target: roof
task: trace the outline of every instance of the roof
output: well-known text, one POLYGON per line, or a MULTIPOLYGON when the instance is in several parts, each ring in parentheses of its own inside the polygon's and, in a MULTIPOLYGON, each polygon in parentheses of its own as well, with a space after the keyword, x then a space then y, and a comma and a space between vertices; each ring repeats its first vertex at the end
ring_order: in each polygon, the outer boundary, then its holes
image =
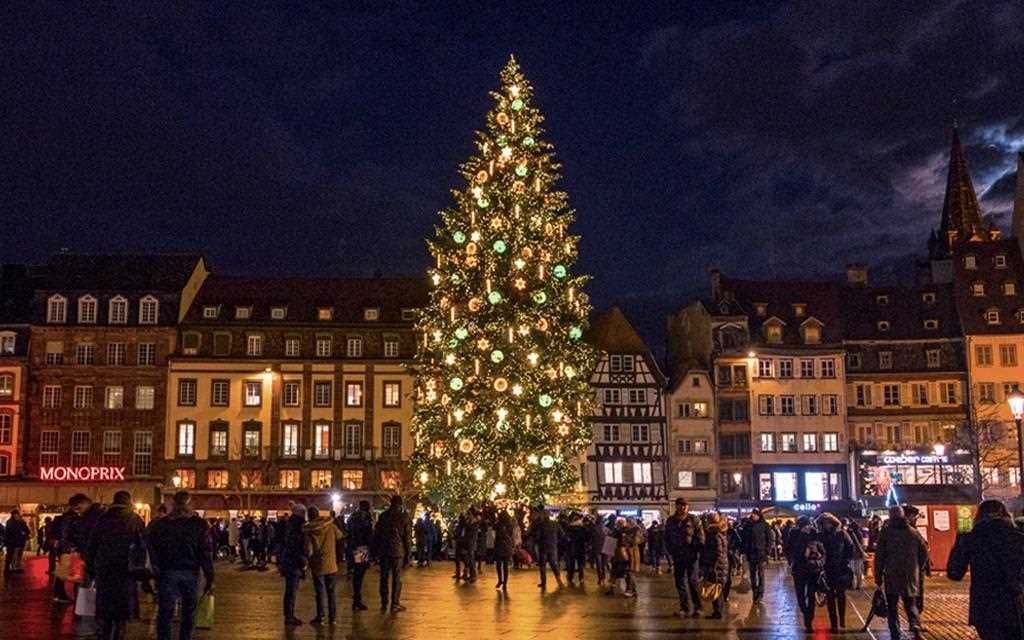
POLYGON ((3 265, 0 275, 0 324, 27 324, 31 321, 33 291, 37 278, 30 276, 25 266, 19 265, 3 265))
POLYGON ((220 275, 212 274, 205 280, 186 316, 185 322, 221 322, 234 319, 234 314, 222 314, 218 320, 204 319, 202 309, 207 306, 240 307, 252 307, 250 316, 244 323, 271 322, 271 307, 287 307, 286 320, 293 322, 318 322, 319 308, 333 308, 333 323, 364 322, 364 309, 380 308, 380 323, 410 322, 400 316, 403 309, 424 307, 428 302, 428 285, 425 277, 276 277, 220 275))
POLYGON ((948 169, 946 190, 944 200, 940 228, 942 232, 957 231, 962 238, 968 238, 974 233, 983 230, 980 207, 960 141, 958 130, 954 128, 948 169))
POLYGON ((587 333, 587 340, 596 347, 610 353, 619 353, 650 354, 649 349, 618 306, 614 306, 599 316, 591 323, 587 333))
POLYGON ((709 306, 709 310, 716 315, 746 315, 752 339, 756 342, 761 342, 763 337, 762 326, 769 321, 780 321, 783 325, 783 345, 804 345, 800 331, 801 325, 813 318, 822 324, 821 344, 839 343, 842 338, 841 307, 841 286, 835 281, 792 281, 782 280, 766 281, 735 279, 722 276, 720 299, 709 306), (803 305, 803 313, 798 315, 796 305, 803 305), (758 305, 764 305, 764 314, 758 312, 758 305))
POLYGON ((86 255, 58 254, 51 257, 44 268, 42 278, 36 288, 48 291, 94 291, 105 290, 128 291, 154 291, 181 292, 202 259, 199 255, 86 255))
POLYGON ((961 334, 952 284, 937 284, 914 287, 848 287, 843 290, 843 302, 844 338, 848 340, 920 340, 958 338, 961 334), (925 328, 925 320, 937 320, 937 327, 933 329, 925 328), (883 321, 889 324, 886 331, 878 325, 883 321))
POLYGON ((1021 255, 1021 249, 1016 239, 1010 238, 981 242, 972 242, 961 246, 954 258, 954 276, 957 310, 965 334, 1024 334, 1024 325, 1018 317, 1019 312, 1024 312, 1024 285, 1019 278, 1024 272, 1024 260, 1021 255), (990 310, 999 311, 999 324, 989 324, 984 315, 990 310), (1015 295, 1005 295, 1003 287, 1008 282, 1014 282, 1015 295), (973 287, 976 282, 984 285, 984 295, 974 296, 973 287), (1006 267, 996 267, 995 260, 998 255, 1005 256, 1006 267), (967 268, 965 258, 969 256, 973 256, 976 269, 967 268))

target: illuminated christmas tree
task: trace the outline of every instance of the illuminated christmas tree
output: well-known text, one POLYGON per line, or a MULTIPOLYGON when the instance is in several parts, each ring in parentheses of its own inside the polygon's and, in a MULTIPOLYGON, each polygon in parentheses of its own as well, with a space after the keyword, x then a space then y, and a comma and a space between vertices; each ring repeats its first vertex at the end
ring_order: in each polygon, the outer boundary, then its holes
POLYGON ((415 478, 427 497, 456 510, 489 497, 539 502, 572 488, 578 478, 576 456, 586 448, 591 434, 584 418, 591 410, 592 394, 588 381, 597 356, 583 338, 590 306, 583 289, 587 277, 574 274, 578 238, 567 233, 574 216, 565 193, 553 189, 559 176, 551 145, 543 139, 542 115, 532 103, 533 90, 513 58, 500 73, 501 89, 491 94, 496 104, 487 117, 486 130, 477 134, 478 153, 460 167, 467 184, 461 191, 453 191, 455 206, 441 212, 441 222, 428 244, 435 261, 430 302, 417 325, 423 333, 416 370, 415 450, 413 460, 415 478))

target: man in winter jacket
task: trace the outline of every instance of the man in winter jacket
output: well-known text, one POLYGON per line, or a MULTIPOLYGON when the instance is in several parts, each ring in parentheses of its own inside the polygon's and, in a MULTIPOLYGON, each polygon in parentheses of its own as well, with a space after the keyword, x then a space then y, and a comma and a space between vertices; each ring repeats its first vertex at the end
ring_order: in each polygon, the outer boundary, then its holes
POLYGON ((214 583, 214 570, 212 560, 212 551, 207 523, 190 509, 190 495, 185 491, 179 491, 174 496, 174 507, 168 515, 151 523, 146 539, 153 571, 157 580, 158 599, 157 640, 170 640, 172 623, 177 600, 181 600, 179 636, 180 640, 190 640, 192 636, 195 609, 198 601, 198 578, 201 570, 205 578, 205 592, 212 592, 214 583))
POLYGON ((679 615, 691 615, 699 618, 701 605, 698 587, 700 554, 705 542, 705 531, 699 520, 688 512, 688 504, 684 498, 677 498, 675 502, 675 512, 667 519, 664 533, 666 549, 672 559, 674 580, 680 603, 679 615))
POLYGON ((764 593, 765 565, 768 561, 772 546, 772 536, 770 528, 764 520, 760 509, 754 508, 741 532, 743 554, 746 555, 750 571, 750 578, 753 596, 753 603, 756 605, 760 603, 764 593))
POLYGON ((374 533, 374 546, 380 569, 380 581, 379 588, 382 611, 388 610, 389 601, 392 613, 406 610, 400 603, 401 585, 401 570, 409 564, 412 546, 412 536, 410 518, 404 509, 401 496, 396 495, 391 498, 390 507, 379 517, 374 533))
MULTIPOLYGON (((70 536, 70 531, 75 523, 79 521, 92 504, 91 500, 83 494, 76 494, 69 499, 68 509, 54 520, 52 528, 53 541, 52 543, 58 562, 61 555, 73 553, 80 553, 85 550, 75 546, 75 539, 70 536)), ((64 580, 55 577, 53 593, 55 602, 66 605, 74 601, 68 597, 65 589, 64 580)))
POLYGON ((808 632, 812 631, 816 605, 815 595, 820 579, 825 567, 825 552, 812 521, 806 516, 801 516, 787 538, 785 554, 791 565, 795 589, 799 606, 803 615, 805 628, 808 632))
POLYGON ((21 517, 19 510, 15 509, 10 512, 10 518, 2 535, 3 545, 6 549, 5 564, 5 571, 12 573, 23 573, 22 564, 22 555, 30 534, 27 524, 21 517))
POLYGON ((553 572, 559 587, 563 586, 558 564, 558 548, 560 533, 558 524, 551 520, 550 516, 543 506, 536 506, 533 511, 531 524, 527 535, 534 540, 537 550, 537 562, 540 574, 540 582, 537 586, 545 591, 547 582, 546 568, 550 567, 553 572))
POLYGON ((127 623, 133 612, 135 605, 136 576, 132 575, 132 565, 145 567, 145 554, 142 544, 143 523, 140 517, 132 511, 130 494, 126 491, 119 491, 114 494, 113 503, 99 519, 90 537, 84 556, 88 577, 93 580, 96 591, 95 616, 99 629, 97 637, 101 640, 119 640, 125 636, 127 623))
POLYGON ((969 624, 975 627, 981 640, 1018 640, 1024 636, 1024 533, 1016 530, 1004 505, 997 500, 986 500, 979 505, 972 531, 958 536, 947 563, 947 576, 954 581, 962 580, 969 569, 971 574, 969 614, 969 624))
POLYGON ((335 581, 338 570, 336 551, 338 542, 343 536, 330 517, 321 517, 316 507, 310 506, 307 510, 308 520, 303 527, 305 553, 312 578, 315 592, 317 615, 309 624, 322 625, 326 600, 329 624, 334 625, 336 618, 335 581))
POLYGON ((283 611, 285 619, 285 625, 290 627, 301 626, 302 622, 295 616, 295 603, 300 582, 304 578, 306 569, 305 542, 303 528, 306 518, 306 509, 301 503, 292 505, 291 514, 284 524, 284 536, 278 564, 278 571, 285 580, 285 588, 283 598, 283 611))
POLYGON ((898 610, 900 600, 902 600, 911 632, 919 637, 920 629, 916 599, 919 593, 921 574, 928 562, 928 547, 920 533, 910 525, 905 517, 903 508, 895 506, 890 509, 889 518, 879 533, 874 566, 874 579, 876 585, 884 589, 887 599, 889 612, 888 619, 892 640, 897 640, 901 637, 899 625, 898 610))
POLYGON ((589 537, 588 543, 590 551, 590 558, 594 565, 597 573, 599 586, 604 586, 606 578, 606 570, 609 560, 608 555, 604 553, 605 542, 608 532, 603 519, 595 512, 587 519, 587 526, 589 537))
POLYGON ((374 526, 369 501, 361 500, 357 511, 350 516, 346 524, 349 537, 349 550, 352 555, 352 611, 362 611, 368 609, 362 599, 362 590, 364 578, 370 562, 371 550, 373 543, 373 530, 374 526))

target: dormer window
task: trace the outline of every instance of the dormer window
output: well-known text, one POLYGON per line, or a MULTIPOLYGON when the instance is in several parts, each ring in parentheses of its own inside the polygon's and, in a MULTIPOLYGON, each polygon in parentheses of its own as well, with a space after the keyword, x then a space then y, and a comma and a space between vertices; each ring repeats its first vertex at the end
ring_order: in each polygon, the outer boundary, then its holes
POLYGON ((891 326, 890 322, 887 320, 881 320, 877 322, 877 328, 879 332, 887 332, 890 330, 891 326))
POLYGON ((46 315, 47 323, 54 324, 62 324, 66 322, 67 310, 67 301, 64 296, 57 294, 49 297, 47 303, 47 311, 46 315))
POLYGON ((924 329, 929 330, 935 330, 939 328, 939 321, 935 319, 926 319, 923 323, 924 329))
POLYGON ((972 270, 976 269, 976 257, 972 255, 965 255, 964 258, 964 268, 967 269, 972 270))
POLYGON ((108 324, 127 324, 128 314, 128 300, 122 296, 118 295, 110 300, 108 311, 108 324))
POLYGON ((806 313, 806 304, 792 304, 792 310, 795 317, 803 317, 806 313))
POLYGON ((287 309, 286 307, 271 307, 271 318, 275 320, 282 320, 286 317, 287 309))
POLYGON ((801 331, 804 343, 807 344, 819 344, 821 341, 822 325, 816 318, 808 318, 801 326, 801 331))
POLYGON ((1006 268, 1007 264, 1006 256, 1003 254, 997 254, 994 259, 994 263, 996 268, 1006 268))
POLYGON ((889 295, 877 295, 876 298, 876 304, 879 306, 887 306, 889 303, 889 295))
POLYGON ((370 308, 364 308, 364 321, 378 321, 380 318, 380 309, 375 307, 370 308))
POLYGON ((1005 296, 1015 296, 1016 292, 1015 281, 1006 281, 1003 285, 1003 292, 1005 296))
POLYGON ((235 320, 243 320, 250 319, 251 315, 251 307, 245 306, 237 306, 235 309, 235 320))
POLYGON ((767 304, 759 302, 755 304, 755 310, 757 315, 763 317, 767 314, 767 304))
POLYGON ((318 308, 317 316, 318 320, 325 321, 332 320, 333 316, 333 308, 327 307, 318 308))
POLYGON ((783 324, 777 319, 773 318, 766 322, 763 328, 765 340, 770 343, 781 343, 783 335, 783 324))
POLYGON ((996 325, 1000 324, 1000 318, 998 309, 990 309, 985 312, 985 319, 987 324, 992 325, 996 325))
POLYGON ((401 319, 404 321, 411 321, 415 320, 416 316, 416 310, 412 308, 405 308, 401 310, 401 319))
POLYGON ((82 296, 78 301, 78 322, 81 324, 95 324, 97 320, 97 299, 91 295, 82 296))
POLYGON ((205 319, 214 319, 218 318, 219 314, 219 306, 204 306, 202 310, 202 317, 205 319))
POLYGON ((984 283, 980 282, 974 282, 972 285, 972 295, 978 297, 985 295, 985 290, 984 283))
POLYGON ((922 294, 922 301, 926 304, 934 304, 936 301, 936 294, 932 292, 926 292, 922 294))
POLYGON ((154 325, 158 323, 159 311, 159 303, 156 297, 148 295, 141 299, 139 309, 139 324, 146 325, 154 325))
POLYGON ((1024 324, 1024 309, 1018 309, 1015 313, 1015 319, 1017 320, 1018 324, 1024 324))

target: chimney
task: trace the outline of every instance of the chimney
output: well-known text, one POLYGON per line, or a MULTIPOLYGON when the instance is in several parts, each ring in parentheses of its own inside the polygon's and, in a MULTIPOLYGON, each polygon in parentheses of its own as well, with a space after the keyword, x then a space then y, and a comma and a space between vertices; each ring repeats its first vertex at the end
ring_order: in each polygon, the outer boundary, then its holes
POLYGON ((712 268, 709 273, 710 277, 711 293, 711 299, 717 302, 721 296, 721 272, 716 268, 712 268))
POLYGON ((846 272, 847 284, 852 287, 866 287, 868 284, 868 273, 866 265, 858 263, 847 265, 846 272))
POLYGON ((1016 176, 1016 186, 1011 231, 1011 235, 1017 237, 1020 243, 1024 237, 1024 150, 1018 153, 1016 176))

